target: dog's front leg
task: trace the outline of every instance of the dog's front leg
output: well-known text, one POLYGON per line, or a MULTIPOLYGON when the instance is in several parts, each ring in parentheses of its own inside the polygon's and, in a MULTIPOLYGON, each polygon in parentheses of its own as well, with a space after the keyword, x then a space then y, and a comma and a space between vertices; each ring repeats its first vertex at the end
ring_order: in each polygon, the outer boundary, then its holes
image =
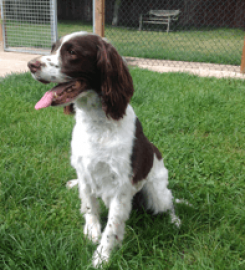
POLYGON ((83 184, 79 179, 79 192, 81 200, 81 212, 84 216, 85 220, 84 232, 85 236, 86 236, 96 244, 99 240, 101 236, 101 227, 99 219, 99 204, 96 197, 91 194, 91 189, 85 184, 83 184))
POLYGON ((104 262, 108 262, 110 254, 114 246, 121 244, 124 235, 125 225, 126 220, 128 219, 131 211, 132 205, 133 192, 132 192, 127 188, 124 189, 120 188, 122 190, 118 194, 113 197, 110 203, 109 215, 107 224, 102 236, 100 244, 94 254, 93 259, 93 263, 94 267, 98 267, 104 262))

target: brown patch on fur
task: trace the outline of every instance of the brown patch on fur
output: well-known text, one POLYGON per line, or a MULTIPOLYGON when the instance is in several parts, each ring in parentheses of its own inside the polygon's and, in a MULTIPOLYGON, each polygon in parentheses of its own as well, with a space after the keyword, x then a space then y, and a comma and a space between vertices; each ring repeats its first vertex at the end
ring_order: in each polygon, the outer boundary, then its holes
POLYGON ((153 148, 153 150, 156 155, 158 160, 161 160, 162 159, 162 155, 158 149, 155 145, 151 143, 151 144, 153 148))
POLYGON ((74 114, 75 113, 74 106, 75 105, 71 104, 69 105, 64 107, 64 113, 68 115, 74 114))
POLYGON ((143 130, 142 126, 140 122, 137 117, 136 124, 136 128, 134 144, 132 153, 131 158, 131 163, 133 174, 133 184, 135 184, 142 180, 146 178, 151 169, 153 165, 154 153, 155 153, 158 159, 162 159, 162 156, 158 149, 147 139, 143 132, 143 130))

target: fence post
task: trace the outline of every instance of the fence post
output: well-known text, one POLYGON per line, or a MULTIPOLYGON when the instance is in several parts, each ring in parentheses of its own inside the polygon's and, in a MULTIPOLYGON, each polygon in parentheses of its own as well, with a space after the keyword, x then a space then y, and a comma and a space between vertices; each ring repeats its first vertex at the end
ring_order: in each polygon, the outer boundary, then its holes
POLYGON ((1 13, 1 6, 0 9, 0 48, 3 42, 3 35, 2 26, 1 13))
POLYGON ((245 37, 244 39, 244 43, 242 56, 241 63, 240 71, 241 73, 245 73, 245 37))
POLYGON ((105 25, 105 0, 96 0, 94 1, 95 7, 93 7, 95 10, 95 21, 94 19, 95 25, 95 33, 102 37, 104 37, 105 33, 104 27, 105 25))

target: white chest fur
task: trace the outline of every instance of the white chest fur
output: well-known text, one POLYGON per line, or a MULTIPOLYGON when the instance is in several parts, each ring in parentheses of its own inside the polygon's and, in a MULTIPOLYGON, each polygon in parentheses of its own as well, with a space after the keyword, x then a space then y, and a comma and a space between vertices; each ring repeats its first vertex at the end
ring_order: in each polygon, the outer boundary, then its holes
POLYGON ((71 145, 72 149, 71 164, 77 171, 79 178, 83 179, 83 183, 89 186, 93 194, 101 198, 106 202, 108 198, 115 194, 119 188, 125 185, 131 185, 132 169, 130 164, 135 130, 135 122, 136 116, 130 104, 126 111, 126 115, 119 121, 108 119, 103 111, 99 97, 93 91, 89 91, 76 102, 76 123, 73 132, 71 145))

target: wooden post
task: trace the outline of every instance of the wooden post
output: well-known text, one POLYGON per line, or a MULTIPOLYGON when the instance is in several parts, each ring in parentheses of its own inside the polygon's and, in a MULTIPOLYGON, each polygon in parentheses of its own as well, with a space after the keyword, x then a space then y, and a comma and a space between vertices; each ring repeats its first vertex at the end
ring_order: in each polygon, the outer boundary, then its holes
POLYGON ((2 26, 1 13, 1 7, 0 9, 0 43, 4 42, 3 41, 3 35, 2 26))
POLYGON ((105 0, 95 0, 95 33, 102 37, 106 36, 105 35, 105 26, 105 0))
POLYGON ((245 37, 244 39, 244 43, 242 56, 241 63, 240 71, 241 73, 245 73, 245 37))

